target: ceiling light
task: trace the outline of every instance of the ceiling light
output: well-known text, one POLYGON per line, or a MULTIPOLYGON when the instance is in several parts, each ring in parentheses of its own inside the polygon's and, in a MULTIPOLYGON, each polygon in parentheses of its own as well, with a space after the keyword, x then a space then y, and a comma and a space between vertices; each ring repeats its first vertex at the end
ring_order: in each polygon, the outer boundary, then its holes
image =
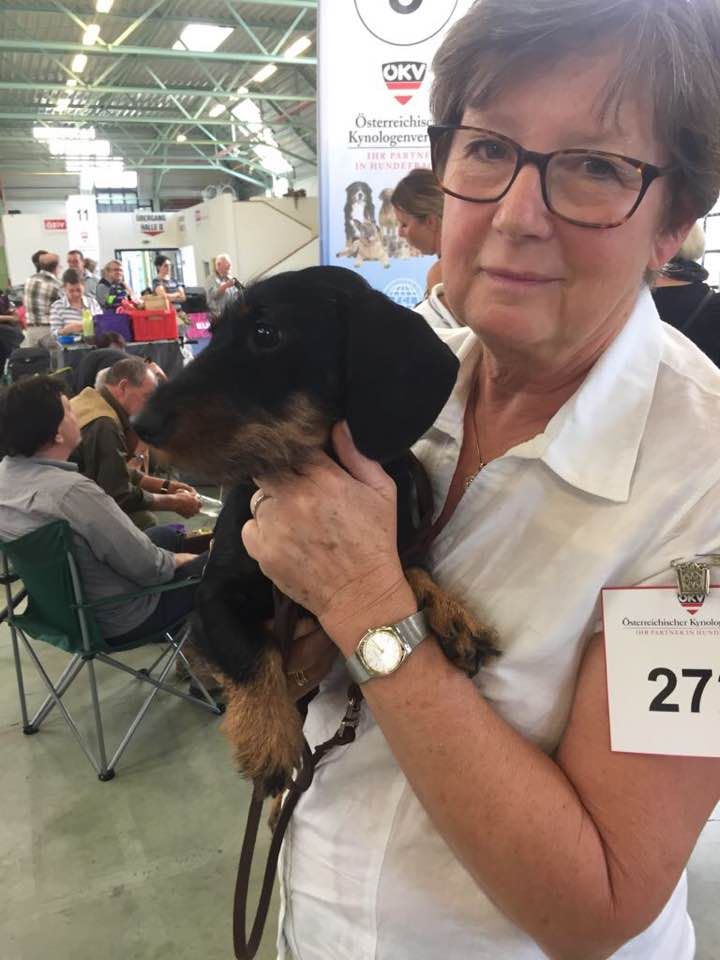
POLYGON ((66 80, 66 87, 67 87, 71 89, 77 87, 78 81, 78 80, 74 78, 69 78, 71 79, 66 80))
POLYGON ((109 158, 111 153, 111 146, 109 141, 103 139, 93 140, 70 140, 65 138, 47 140, 47 146, 51 155, 56 156, 64 156, 70 158, 92 157, 97 158, 109 158))
POLYGON ((259 108, 253 100, 248 98, 237 104, 231 111, 234 117, 239 121, 252 127, 260 128, 262 124, 262 116, 259 108))
POLYGON ((69 108, 71 100, 69 97, 62 97, 57 100, 55 109, 59 112, 65 112, 69 108))
POLYGON ((186 50, 187 48, 180 40, 176 40, 173 44, 171 49, 176 50, 186 50))
POLYGON ((226 106, 221 103, 216 103, 209 109, 209 115, 211 118, 215 118, 219 116, 226 111, 226 106))
POLYGON ((185 134, 181 133, 179 134, 178 134, 176 138, 176 142, 181 143, 183 143, 187 141, 187 137, 185 134))
POLYGON ((99 13, 109 13, 113 5, 114 0, 96 0, 96 11, 99 13))
POLYGON ((73 59, 71 65, 71 70, 75 73, 79 74, 83 72, 87 64, 87 55, 78 52, 73 59))
POLYGON ((196 52, 211 52, 216 50, 233 31, 233 27, 220 27, 212 24, 194 23, 186 26, 180 35, 180 39, 187 49, 196 52))
POLYGON ((241 86, 238 90, 237 92, 239 96, 243 96, 248 95, 249 91, 248 87, 244 86, 241 86))
POLYGON ((100 30, 100 26, 97 24, 92 24, 87 27, 83 35, 82 40, 83 45, 88 46, 93 46, 99 38, 100 30))
POLYGON ((95 140, 95 127, 57 126, 40 126, 38 127, 33 127, 33 137, 38 140, 57 140, 61 139, 70 140, 95 140))
POLYGON ((253 151, 261 160, 263 167, 274 174, 281 174, 292 171, 292 168, 280 151, 275 147, 260 144, 252 146, 253 151))
POLYGON ((308 37, 301 37, 289 46, 281 55, 288 60, 299 56, 312 45, 312 40, 308 37))
POLYGON ((262 83, 277 71, 277 66, 273 63, 269 63, 263 67, 251 78, 251 82, 262 83))

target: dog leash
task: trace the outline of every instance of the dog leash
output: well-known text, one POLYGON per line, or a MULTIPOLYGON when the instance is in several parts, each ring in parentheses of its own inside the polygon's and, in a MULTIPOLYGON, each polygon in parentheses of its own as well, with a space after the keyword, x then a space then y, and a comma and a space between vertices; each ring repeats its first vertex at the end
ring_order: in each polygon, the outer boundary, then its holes
MULTIPOLYGON (((273 832, 265 866, 260 894, 251 929, 248 936, 247 908, 251 871, 265 796, 261 781, 255 780, 239 862, 234 895, 233 926, 235 960, 253 960, 261 943, 268 915, 281 847, 292 815, 301 796, 311 786, 318 763, 335 747, 348 745, 355 740, 363 699, 362 691, 355 683, 348 687, 346 710, 337 731, 332 737, 312 750, 305 739, 301 765, 294 779, 286 791, 273 832)), ((415 485, 417 512, 417 523, 414 541, 402 554, 401 560, 405 568, 420 562, 432 539, 433 495, 427 475, 420 461, 411 453, 411 471, 415 485)), ((303 609, 274 587, 273 592, 275 611, 273 630, 284 661, 303 609)), ((312 698, 313 694, 305 700, 305 710, 312 698)))
POLYGON ((233 935, 236 960, 253 960, 259 948, 267 919, 278 863, 280 851, 290 819, 301 796, 311 785, 317 765, 330 750, 337 746, 343 746, 353 742, 360 715, 363 696, 356 684, 352 684, 348 691, 348 702, 345 714, 336 733, 312 752, 305 740, 301 767, 286 793, 273 833, 267 857, 261 890, 255 915, 249 937, 247 931, 247 904, 250 882, 250 875, 265 796, 260 781, 255 781, 237 875, 234 900, 233 935))

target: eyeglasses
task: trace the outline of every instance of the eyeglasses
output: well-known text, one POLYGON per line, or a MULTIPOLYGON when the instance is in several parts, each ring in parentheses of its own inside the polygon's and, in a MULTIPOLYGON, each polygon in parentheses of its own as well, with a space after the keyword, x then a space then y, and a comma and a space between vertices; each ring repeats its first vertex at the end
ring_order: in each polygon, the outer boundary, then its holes
POLYGON ((436 125, 427 127, 431 143, 432 166, 442 189, 448 195, 471 202, 488 203, 496 202, 506 195, 523 166, 531 162, 540 172, 542 197, 548 210, 562 219, 579 226, 605 229, 620 226, 633 215, 654 180, 676 170, 671 166, 662 168, 627 156, 585 149, 571 149, 542 153, 527 150, 506 136, 489 130, 462 125, 436 125))

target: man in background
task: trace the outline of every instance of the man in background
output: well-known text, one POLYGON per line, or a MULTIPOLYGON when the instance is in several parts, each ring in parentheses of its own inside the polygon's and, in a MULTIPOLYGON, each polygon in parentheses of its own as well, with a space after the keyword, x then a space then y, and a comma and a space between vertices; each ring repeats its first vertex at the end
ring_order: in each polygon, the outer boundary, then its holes
POLYGON ((38 251, 32 256, 33 263, 36 267, 36 273, 29 277, 25 284, 24 295, 24 302, 27 325, 35 325, 48 324, 51 304, 62 295, 62 285, 57 276, 60 260, 57 254, 45 251, 38 251))
POLYGON ((128 458, 132 453, 137 439, 131 428, 130 418, 141 410, 157 386, 157 375, 140 357, 129 356, 116 362, 108 369, 101 389, 88 387, 70 401, 81 428, 81 441, 73 456, 83 474, 96 482, 120 507, 141 530, 156 525, 156 519, 150 510, 174 511, 187 519, 195 515, 201 510, 201 502, 196 490, 187 484, 149 475, 128 467, 128 458))
POLYGON ((85 293, 90 296, 96 297, 96 287, 98 281, 94 274, 87 269, 85 265, 85 259, 81 251, 76 249, 68 251, 67 258, 67 267, 76 271, 83 280, 85 293))
POLYGON ((242 298, 244 289, 242 284, 232 275, 232 265, 230 257, 224 253, 219 253, 215 259, 215 272, 209 279, 206 286, 209 310, 214 320, 218 319, 228 304, 242 298))

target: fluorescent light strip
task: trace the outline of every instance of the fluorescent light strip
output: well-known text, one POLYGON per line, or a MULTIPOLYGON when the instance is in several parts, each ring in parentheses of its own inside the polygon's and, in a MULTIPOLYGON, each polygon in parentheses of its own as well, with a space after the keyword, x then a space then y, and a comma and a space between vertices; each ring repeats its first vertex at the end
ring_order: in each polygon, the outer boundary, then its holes
POLYGON ((180 40, 185 47, 194 52, 214 52, 233 31, 233 27, 221 27, 211 24, 191 23, 184 28, 180 35, 180 40))
POLYGON ((271 76, 277 71, 277 66, 270 62, 260 69, 251 79, 251 81, 259 84, 263 82, 271 76))
POLYGON ((79 74, 83 72, 87 64, 87 55, 78 52, 73 59, 71 65, 71 70, 75 73, 79 74))
POLYGON ((308 37, 301 37, 290 45, 281 55, 288 60, 299 56, 312 45, 312 40, 308 37))
POLYGON ((109 13, 113 5, 114 0, 96 0, 96 13, 109 13))
POLYGON ((97 24, 92 24, 87 27, 83 35, 82 42, 84 46, 93 46, 99 38, 100 30, 100 26, 97 24))
POLYGON ((221 103, 216 103, 209 109, 209 117, 214 118, 219 116, 226 111, 226 106, 221 103))

